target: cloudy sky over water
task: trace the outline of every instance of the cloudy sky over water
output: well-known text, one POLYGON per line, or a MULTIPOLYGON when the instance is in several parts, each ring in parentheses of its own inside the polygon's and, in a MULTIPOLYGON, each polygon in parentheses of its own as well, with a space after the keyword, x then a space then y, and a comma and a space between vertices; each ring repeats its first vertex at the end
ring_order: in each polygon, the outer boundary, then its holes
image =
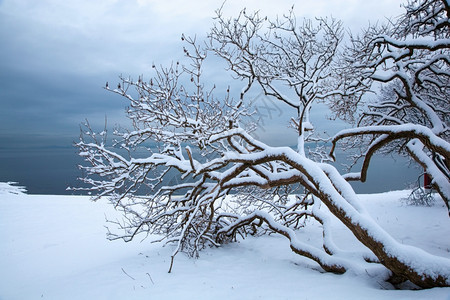
MULTIPOLYGON (((7 150, 19 149, 32 151, 37 148, 71 147, 72 142, 77 139, 80 124, 86 117, 95 124, 103 124, 106 115, 110 123, 122 123, 126 102, 103 89, 105 82, 116 83, 118 74, 129 75, 135 78, 142 74, 149 74, 153 63, 165 65, 182 57, 181 34, 196 35, 200 39, 205 36, 212 23, 215 9, 222 5, 223 0, 199 1, 166 0, 162 1, 144 0, 0 0, 0 149, 7 150)), ((249 11, 260 10, 261 14, 272 16, 284 14, 294 4, 297 17, 331 16, 343 20, 345 26, 355 32, 366 24, 401 14, 400 1, 392 0, 251 0, 247 1, 227 0, 224 10, 226 16, 232 16, 245 6, 249 11)), ((223 69, 219 68, 216 76, 211 77, 220 80, 229 80, 228 76, 222 76, 223 69)), ((0 172, 5 173, 6 165, 0 160, 0 172)))

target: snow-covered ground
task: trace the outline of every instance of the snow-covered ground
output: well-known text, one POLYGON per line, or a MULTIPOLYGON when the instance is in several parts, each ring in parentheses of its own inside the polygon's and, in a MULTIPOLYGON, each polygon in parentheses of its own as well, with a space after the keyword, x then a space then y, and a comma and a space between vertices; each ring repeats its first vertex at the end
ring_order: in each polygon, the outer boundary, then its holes
MULTIPOLYGON (((150 242, 138 240, 128 243, 105 240, 105 214, 111 218, 115 214, 112 207, 102 202, 92 203, 88 197, 74 196, 27 195, 3 183, 0 187, 0 299, 233 299, 450 299, 450 288, 438 288, 426 290, 396 290, 387 284, 371 279, 370 274, 359 276, 352 274, 337 275, 322 272, 316 264, 291 252, 286 239, 280 236, 250 237, 237 243, 203 251, 199 259, 191 259, 180 253, 176 258, 173 273, 167 274, 172 247, 150 242)), ((436 255, 450 257, 450 220, 441 204, 430 207, 414 207, 404 205, 400 199, 409 192, 400 191, 380 194, 360 195, 361 200, 376 220, 400 242, 418 246, 436 255)), ((360 247, 348 231, 337 222, 334 231, 336 243, 345 248, 360 247)), ((313 243, 319 239, 317 224, 310 224, 308 231, 301 233, 313 243)))

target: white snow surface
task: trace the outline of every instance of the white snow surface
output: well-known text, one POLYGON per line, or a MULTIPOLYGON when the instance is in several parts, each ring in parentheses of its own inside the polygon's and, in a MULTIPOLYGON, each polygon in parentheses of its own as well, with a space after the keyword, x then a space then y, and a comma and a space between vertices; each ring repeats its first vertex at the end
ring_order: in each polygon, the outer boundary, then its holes
MULTIPOLYGON (((180 253, 176 258, 172 274, 167 273, 173 248, 159 243, 150 243, 152 236, 143 241, 139 238, 127 244, 120 240, 111 242, 106 239, 105 214, 109 218, 120 217, 106 201, 93 203, 85 196, 28 195, 21 193, 0 192, 0 299, 217 299, 450 299, 450 288, 437 288, 425 290, 397 290, 385 282, 378 282, 369 276, 358 276, 349 273, 342 275, 324 273, 316 263, 292 253, 286 238, 279 236, 249 237, 236 243, 203 250, 198 259, 192 259, 180 253)), ((450 220, 447 215, 447 211, 440 202, 431 207, 406 206, 400 199, 407 196, 408 190, 379 194, 359 195, 363 206, 383 228, 389 232, 399 242, 419 247, 435 255, 450 257, 450 220)), ((333 219, 334 224, 332 228, 335 243, 343 249, 363 249, 345 227, 333 219)), ((297 232, 299 238, 314 245, 320 243, 321 231, 318 224, 311 222, 306 230, 297 232)))
POLYGON ((24 194, 26 191, 25 187, 20 186, 16 186, 17 182, 0 182, 0 195, 11 194, 24 194))

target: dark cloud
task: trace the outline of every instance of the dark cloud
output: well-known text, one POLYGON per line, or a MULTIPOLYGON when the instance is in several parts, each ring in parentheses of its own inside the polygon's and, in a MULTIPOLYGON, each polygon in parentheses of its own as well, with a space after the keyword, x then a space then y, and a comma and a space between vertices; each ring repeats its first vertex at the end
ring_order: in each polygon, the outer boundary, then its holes
POLYGON ((23 133, 56 134, 65 134, 72 132, 77 123, 81 121, 86 117, 98 114, 102 117, 106 114, 116 115, 123 110, 125 103, 103 89, 104 79, 96 77, 89 77, 71 76, 55 73, 38 74, 18 72, 13 70, 0 76, 0 124, 3 129, 3 134, 18 135, 23 133))

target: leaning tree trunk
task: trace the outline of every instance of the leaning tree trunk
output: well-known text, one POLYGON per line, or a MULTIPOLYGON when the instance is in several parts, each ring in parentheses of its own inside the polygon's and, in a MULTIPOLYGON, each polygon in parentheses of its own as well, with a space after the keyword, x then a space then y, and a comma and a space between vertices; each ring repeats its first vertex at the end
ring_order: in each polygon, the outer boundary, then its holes
MULTIPOLYGON (((332 181, 328 181, 333 187, 323 185, 324 181, 317 181, 317 195, 328 208, 354 235, 358 240, 372 251, 383 265, 393 272, 393 277, 397 281, 402 281, 409 280, 415 284, 424 288, 439 287, 446 287, 450 286, 450 260, 442 257, 434 256, 420 249, 398 243, 385 231, 367 214, 359 211, 349 203, 342 198, 341 199, 332 194, 343 184, 342 179, 331 176, 327 176, 332 181)), ((349 193, 348 188, 345 193, 349 193)), ((327 172, 332 171, 328 168, 327 172)))
POLYGON ((425 288, 450 286, 450 259, 432 255, 418 248, 401 244, 394 240, 391 235, 379 226, 364 209, 359 203, 359 199, 350 185, 340 173, 333 166, 323 163, 316 163, 301 155, 289 148, 285 147, 274 149, 267 146, 267 151, 261 151, 258 156, 254 153, 247 155, 227 155, 231 163, 242 163, 242 168, 237 168, 233 174, 242 172, 246 164, 254 166, 271 161, 282 161, 300 173, 290 172, 287 178, 277 174, 277 178, 264 180, 254 184, 259 185, 263 188, 269 188, 282 185, 300 183, 325 204, 332 214, 336 216, 354 235, 358 240, 372 251, 381 263, 393 273, 392 279, 398 282, 408 280, 421 287, 425 288))

